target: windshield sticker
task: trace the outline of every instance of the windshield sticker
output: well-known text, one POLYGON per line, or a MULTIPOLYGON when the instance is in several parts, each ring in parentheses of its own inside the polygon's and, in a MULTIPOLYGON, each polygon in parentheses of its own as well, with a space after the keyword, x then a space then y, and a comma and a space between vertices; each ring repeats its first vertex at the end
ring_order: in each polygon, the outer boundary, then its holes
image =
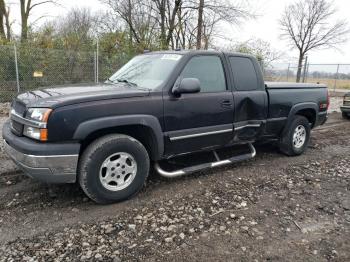
POLYGON ((164 54, 161 59, 166 60, 171 60, 178 61, 181 57, 181 55, 173 54, 164 54))

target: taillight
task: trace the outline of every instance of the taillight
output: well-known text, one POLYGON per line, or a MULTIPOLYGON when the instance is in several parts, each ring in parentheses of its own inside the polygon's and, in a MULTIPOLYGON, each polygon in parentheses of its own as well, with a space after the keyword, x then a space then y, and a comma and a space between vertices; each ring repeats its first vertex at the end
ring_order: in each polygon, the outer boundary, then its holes
POLYGON ((328 110, 330 106, 330 95, 328 90, 327 92, 327 100, 326 104, 325 102, 320 102, 319 105, 319 109, 322 110, 328 110))
POLYGON ((330 94, 328 89, 327 94, 327 111, 329 109, 330 105, 330 94))

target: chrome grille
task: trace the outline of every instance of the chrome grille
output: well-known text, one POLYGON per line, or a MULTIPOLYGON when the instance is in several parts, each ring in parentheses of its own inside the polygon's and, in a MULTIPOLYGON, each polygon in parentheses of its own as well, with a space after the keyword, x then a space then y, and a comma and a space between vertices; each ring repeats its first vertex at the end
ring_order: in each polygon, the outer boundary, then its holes
POLYGON ((23 126, 24 128, 23 124, 21 124, 13 120, 11 120, 11 129, 13 133, 19 136, 21 136, 23 132, 23 126))
MULTIPOLYGON (((13 112, 17 115, 21 116, 22 118, 25 114, 26 110, 26 105, 21 102, 17 100, 13 100, 11 107, 11 113, 13 112)), ((11 120, 10 122, 11 126, 11 130, 14 134, 18 136, 22 136, 23 132, 24 125, 21 123, 17 121, 11 116, 11 120)))

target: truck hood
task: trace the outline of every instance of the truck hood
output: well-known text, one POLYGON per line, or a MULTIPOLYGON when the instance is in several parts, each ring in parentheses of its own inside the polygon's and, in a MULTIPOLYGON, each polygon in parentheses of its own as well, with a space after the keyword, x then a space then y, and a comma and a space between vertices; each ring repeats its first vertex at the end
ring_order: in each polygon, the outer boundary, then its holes
POLYGON ((149 95, 149 90, 139 89, 126 83, 110 84, 103 83, 105 84, 81 85, 60 86, 25 92, 17 96, 16 100, 22 102, 28 107, 45 107, 54 108, 67 105, 85 102, 108 99, 114 99, 136 97, 140 97, 149 95))

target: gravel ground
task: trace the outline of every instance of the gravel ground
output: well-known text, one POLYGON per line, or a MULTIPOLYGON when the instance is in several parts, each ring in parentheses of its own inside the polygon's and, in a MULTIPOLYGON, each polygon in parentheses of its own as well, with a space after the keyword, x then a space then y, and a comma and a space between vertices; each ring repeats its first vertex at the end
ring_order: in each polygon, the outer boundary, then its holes
POLYGON ((343 97, 331 97, 330 104, 329 112, 340 112, 340 106, 342 105, 343 101, 343 97))
POLYGON ((343 120, 338 113, 331 115, 327 124, 313 131, 311 144, 305 155, 291 158, 281 155, 274 146, 268 145, 257 147, 257 155, 255 159, 226 167, 209 170, 173 180, 163 179, 152 173, 145 189, 136 197, 126 202, 106 206, 96 205, 86 198, 77 185, 62 185, 50 186, 28 179, 20 173, 0 151, 0 261, 199 261, 259 261, 263 260, 286 261, 350 261, 350 122, 343 120))
POLYGON ((10 104, 11 103, 0 103, 0 116, 7 116, 9 112, 10 104))

